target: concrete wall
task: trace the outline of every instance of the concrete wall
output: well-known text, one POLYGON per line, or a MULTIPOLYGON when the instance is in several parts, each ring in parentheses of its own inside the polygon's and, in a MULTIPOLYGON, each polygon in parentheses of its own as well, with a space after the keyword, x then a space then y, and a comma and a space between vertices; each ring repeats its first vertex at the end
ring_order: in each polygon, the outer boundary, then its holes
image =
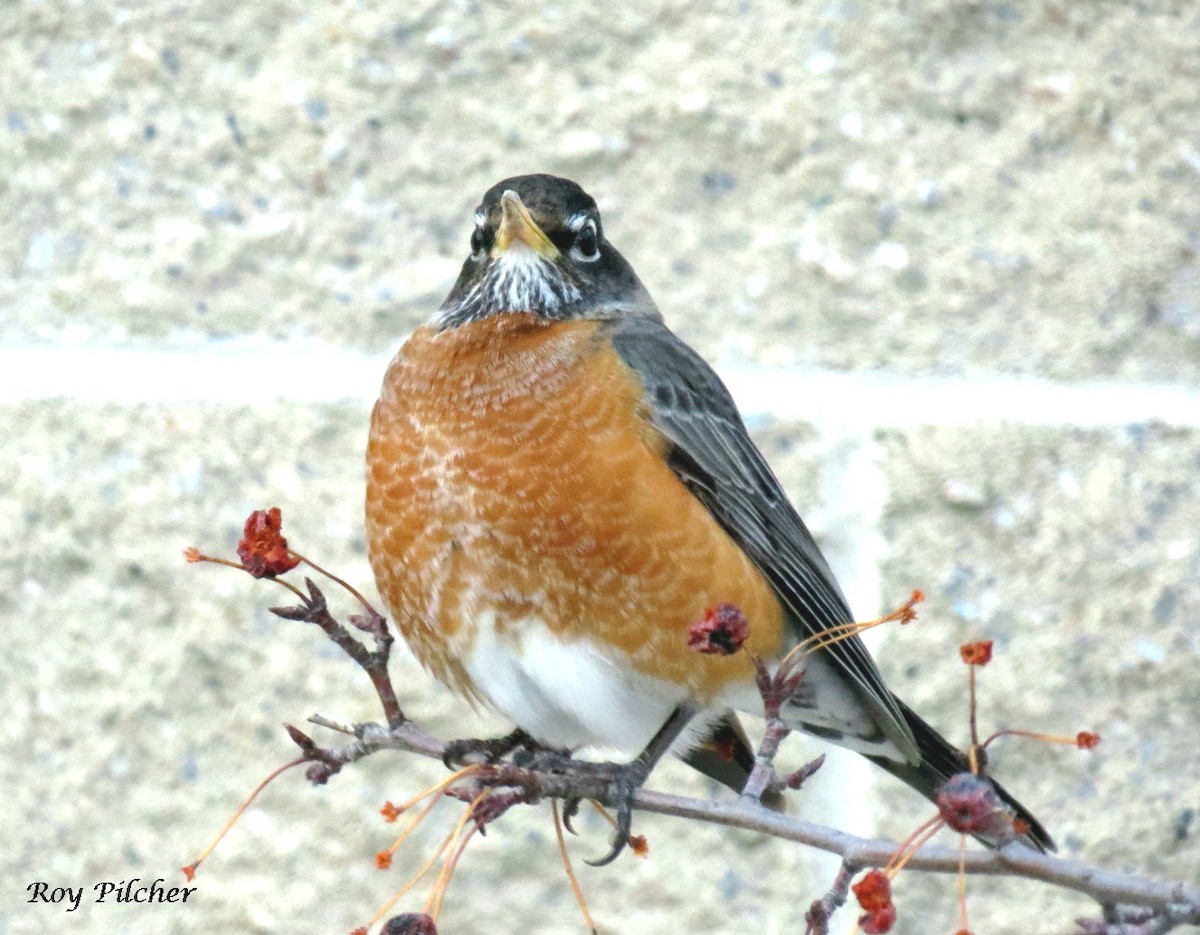
MULTIPOLYGON (((997 772, 1042 816, 1067 854, 1174 878, 1200 877, 1199 683, 1200 549, 1200 18, 1193 3, 940 2, 561 4, 411 3, 70 3, 48 0, 0 7, 0 490, 0 683, 6 715, 0 728, 0 931, 339 933, 363 922, 449 826, 451 809, 384 875, 370 861, 390 836, 374 812, 438 776, 440 766, 382 756, 316 790, 292 776, 272 787, 204 868, 188 906, 27 906, 24 887, 177 876, 253 784, 291 753, 278 725, 316 711, 347 720, 375 717, 366 680, 314 633, 266 614, 283 592, 179 559, 186 544, 230 551, 251 508, 281 505, 293 544, 365 585, 360 466, 368 409, 388 355, 438 305, 466 251, 470 208, 495 179, 537 169, 574 176, 599 199, 611 238, 633 262, 673 325, 723 370, 863 617, 925 589, 922 623, 884 638, 880 663, 899 692, 954 737, 966 730, 959 642, 991 637, 999 656, 981 679, 985 723, 1103 734, 1094 754, 1009 743, 998 752, 997 772)), ((650 818, 651 857, 580 874, 604 930, 793 933, 830 878, 796 847, 650 818)), ((468 853, 446 904, 444 931, 580 931, 544 809, 511 816, 468 853)), ((842 757, 792 807, 849 828, 901 835, 929 813, 917 797, 842 757)), ((976 931, 1064 932, 1088 902, 1031 885, 971 883, 976 931)), ((469 713, 402 657, 395 668, 406 708, 445 737, 504 727, 469 713)), ((953 881, 909 878, 898 886, 902 933, 955 930, 953 881)), ((670 763, 655 783, 701 793, 707 789, 670 763)), ((588 822, 580 856, 598 853, 604 829, 588 822)), ((796 764, 817 747, 796 740, 785 757, 796 764)))

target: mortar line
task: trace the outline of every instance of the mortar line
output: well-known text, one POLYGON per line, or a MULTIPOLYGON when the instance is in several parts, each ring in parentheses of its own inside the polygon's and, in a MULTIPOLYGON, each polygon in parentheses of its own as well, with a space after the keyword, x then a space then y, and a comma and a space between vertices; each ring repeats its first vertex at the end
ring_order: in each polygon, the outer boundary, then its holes
MULTIPOLYGON (((766 418, 803 421, 834 433, 924 425, 961 426, 993 422, 1012 422, 1025 425, 1098 427, 1152 421, 1184 427, 1200 427, 1200 383, 1121 383, 1114 381, 1055 382, 1037 378, 999 375, 919 376, 894 372, 842 372, 823 369, 752 367, 740 364, 718 367, 749 421, 766 418)), ((85 344, 0 346, 0 401, 8 403, 61 397, 124 404, 203 402, 239 405, 281 400, 311 403, 356 402, 368 405, 373 401, 390 354, 369 354, 308 340, 281 342, 249 338, 226 341, 200 341, 171 349, 85 344)))

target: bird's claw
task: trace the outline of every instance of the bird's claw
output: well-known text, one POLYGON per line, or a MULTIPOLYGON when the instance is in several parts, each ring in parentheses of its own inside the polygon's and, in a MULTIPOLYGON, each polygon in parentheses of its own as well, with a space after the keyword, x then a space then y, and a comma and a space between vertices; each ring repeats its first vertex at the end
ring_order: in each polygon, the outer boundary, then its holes
POLYGON ((573 819, 577 815, 581 803, 581 799, 577 797, 572 797, 564 800, 562 814, 562 822, 567 831, 574 835, 577 833, 573 826, 573 819))
POLYGON ((624 766, 615 774, 610 787, 609 798, 616 808, 616 829, 609 852, 597 860, 585 860, 590 865, 596 867, 606 866, 614 861, 630 843, 632 825, 633 799, 646 777, 646 771, 636 762, 624 766))

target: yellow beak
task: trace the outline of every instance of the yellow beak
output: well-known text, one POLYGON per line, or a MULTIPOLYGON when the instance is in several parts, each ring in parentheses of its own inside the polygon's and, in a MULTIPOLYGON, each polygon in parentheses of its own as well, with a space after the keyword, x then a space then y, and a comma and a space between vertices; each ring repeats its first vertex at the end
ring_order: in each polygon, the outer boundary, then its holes
POLYGON ((517 194, 511 190, 506 190, 501 197, 502 219, 495 240, 493 254, 498 255, 509 249, 514 242, 519 241, 537 253, 549 259, 559 256, 559 250, 537 225, 517 194))

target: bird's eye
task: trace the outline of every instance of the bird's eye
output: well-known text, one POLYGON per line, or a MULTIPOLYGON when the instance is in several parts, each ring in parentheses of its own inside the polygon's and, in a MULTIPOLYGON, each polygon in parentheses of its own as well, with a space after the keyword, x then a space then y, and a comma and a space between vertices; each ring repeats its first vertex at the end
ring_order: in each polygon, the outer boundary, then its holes
POLYGON ((482 259, 483 255, 490 251, 494 243, 494 233, 488 226, 477 226, 474 230, 471 236, 470 243, 473 257, 477 259, 482 259))
POLYGON ((576 235, 572 247, 572 251, 578 260, 591 261, 599 259, 598 236, 595 221, 589 219, 581 228, 576 235))

